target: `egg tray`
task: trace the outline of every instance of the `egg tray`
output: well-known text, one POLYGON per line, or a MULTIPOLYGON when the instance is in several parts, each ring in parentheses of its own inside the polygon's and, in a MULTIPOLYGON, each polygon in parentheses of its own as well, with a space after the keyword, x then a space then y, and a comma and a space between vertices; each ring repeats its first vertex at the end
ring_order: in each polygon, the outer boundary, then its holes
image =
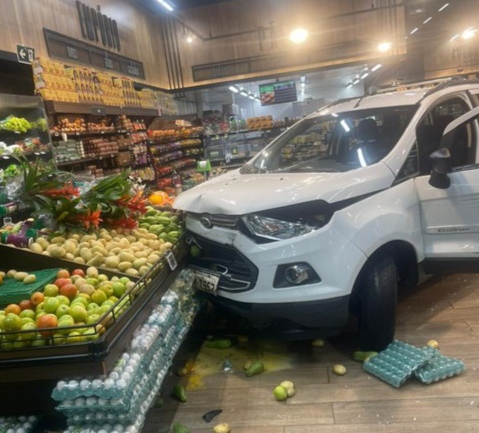
POLYGON ((46 285, 54 281, 60 268, 56 268, 52 269, 48 269, 28 272, 29 275, 36 275, 36 281, 30 284, 26 284, 13 278, 5 278, 1 286, 0 295, 0 306, 3 306, 14 303, 18 303, 23 300, 28 300, 33 293, 41 289, 46 285))
POLYGON ((433 355, 432 353, 415 347, 409 344, 396 340, 387 346, 387 348, 363 363, 363 368, 373 375, 395 387, 399 387, 414 374, 414 372, 425 365, 433 355))
POLYGON ((451 377, 460 373, 465 369, 465 363, 457 359, 444 356, 435 348, 426 347, 426 348, 421 349, 432 356, 427 363, 414 372, 414 376, 423 383, 430 384, 451 377))

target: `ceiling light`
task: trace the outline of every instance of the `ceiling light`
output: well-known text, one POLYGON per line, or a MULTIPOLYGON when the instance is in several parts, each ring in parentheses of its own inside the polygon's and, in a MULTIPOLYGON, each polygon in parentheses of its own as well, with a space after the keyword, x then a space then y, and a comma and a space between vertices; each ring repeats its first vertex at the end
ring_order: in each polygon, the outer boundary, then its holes
POLYGON ((446 3, 437 11, 440 12, 442 11, 449 6, 449 3, 446 3))
POLYGON ((301 83, 305 83, 306 77, 305 76, 301 76, 300 79, 301 83))
POLYGON ((340 122, 340 123, 345 131, 345 132, 349 132, 350 130, 350 128, 346 121, 343 118, 340 122))
POLYGON ((453 41, 460 37, 460 36, 461 35, 458 34, 454 35, 451 39, 451 41, 453 41))
POLYGON ((382 66, 382 64, 378 64, 374 66, 371 70, 373 72, 374 72, 381 68, 382 66))
POLYGON ((235 86, 231 86, 230 85, 229 90, 235 93, 238 93, 239 91, 239 89, 235 86))
POLYGON ((425 24, 432 20, 432 17, 429 17, 422 23, 425 24))
POLYGON ((418 31, 418 28, 414 28, 410 33, 411 35, 418 31))
POLYGON ((369 75, 369 73, 365 73, 359 78, 364 79, 369 75))
POLYGON ((360 81, 358 78, 354 80, 352 84, 354 85, 359 83, 360 81))
POLYGON ((351 88, 353 85, 354 84, 350 83, 347 85, 347 88, 351 88))
POLYGON ((301 28, 297 28, 291 32, 289 37, 292 42, 297 44, 305 42, 308 37, 309 33, 307 29, 301 28))
POLYGON ((188 43, 192 43, 194 41, 194 37, 190 36, 189 35, 186 39, 187 44, 188 43))
POLYGON ((477 31, 477 30, 473 28, 469 28, 464 31, 461 36, 462 36, 463 39, 469 39, 473 37, 477 31))
POLYGON ((305 84, 303 81, 301 84, 301 88, 303 88, 304 90, 305 84))
POLYGON ((240 95, 247 97, 248 96, 248 92, 243 88, 241 88, 240 91, 240 95))
POLYGON ((392 46, 392 43, 388 42, 384 42, 379 44, 377 49, 381 52, 385 52, 389 50, 392 46))
POLYGON ((255 95, 251 93, 248 95, 248 97, 249 99, 254 100, 255 99, 255 95))
POLYGON ((170 12, 172 12, 174 9, 173 5, 168 2, 165 0, 157 0, 160 4, 161 5, 170 12))

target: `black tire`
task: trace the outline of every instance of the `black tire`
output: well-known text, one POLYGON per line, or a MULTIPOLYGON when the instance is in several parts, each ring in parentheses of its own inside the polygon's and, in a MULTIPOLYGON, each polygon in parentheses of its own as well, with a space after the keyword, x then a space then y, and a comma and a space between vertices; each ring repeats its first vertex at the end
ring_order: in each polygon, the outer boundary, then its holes
POLYGON ((393 341, 395 332, 397 297, 397 273, 394 260, 389 254, 372 261, 367 268, 362 281, 359 293, 360 300, 359 323, 359 349, 365 351, 380 351, 386 348, 387 345, 393 341))

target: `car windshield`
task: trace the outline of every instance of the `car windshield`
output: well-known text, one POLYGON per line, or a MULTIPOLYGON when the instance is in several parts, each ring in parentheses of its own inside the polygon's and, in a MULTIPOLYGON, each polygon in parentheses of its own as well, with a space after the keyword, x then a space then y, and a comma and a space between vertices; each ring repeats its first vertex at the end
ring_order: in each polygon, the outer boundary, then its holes
POLYGON ((274 141, 252 160, 240 169, 241 174, 277 172, 344 172, 373 164, 384 158, 393 148, 401 136, 416 110, 417 106, 381 107, 373 109, 358 110, 311 117, 299 122, 274 141))

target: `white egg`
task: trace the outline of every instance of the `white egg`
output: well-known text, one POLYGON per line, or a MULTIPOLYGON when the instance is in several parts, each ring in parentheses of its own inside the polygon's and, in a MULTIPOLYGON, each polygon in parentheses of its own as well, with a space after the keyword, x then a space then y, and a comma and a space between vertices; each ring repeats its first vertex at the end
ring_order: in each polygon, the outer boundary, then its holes
POLYGON ((84 390, 88 389, 90 386, 90 381, 85 379, 84 379, 80 381, 80 385, 79 383, 81 389, 84 390))

